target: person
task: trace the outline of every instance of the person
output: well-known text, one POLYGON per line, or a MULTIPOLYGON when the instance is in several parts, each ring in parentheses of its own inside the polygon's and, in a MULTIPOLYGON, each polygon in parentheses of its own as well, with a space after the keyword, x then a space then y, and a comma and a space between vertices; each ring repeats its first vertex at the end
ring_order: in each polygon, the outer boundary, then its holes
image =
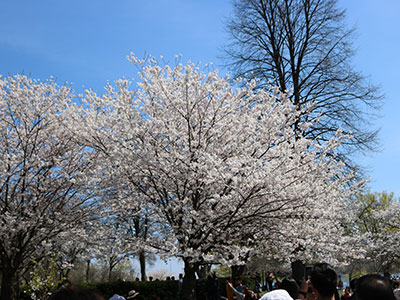
POLYGON ((219 300, 220 298, 220 294, 219 290, 218 279, 215 272, 214 272, 212 276, 210 275, 208 275, 206 283, 206 285, 208 300, 219 300))
POLYGON ((284 278, 281 283, 280 281, 279 287, 274 290, 267 293, 261 297, 261 300, 283 300, 298 299, 299 297, 299 287, 295 280, 293 279, 288 279, 284 278))
POLYGON ((346 286, 345 290, 344 291, 341 296, 341 299, 344 300, 348 300, 350 297, 350 286, 346 286))
POLYGON ((243 286, 242 279, 238 277, 237 276, 234 280, 234 282, 233 287, 239 292, 243 294, 243 290, 245 286, 244 284, 243 286))
POLYGON ((248 286, 245 286, 243 290, 244 296, 245 294, 244 300, 256 300, 258 299, 254 292, 250 290, 248 286))
POLYGON ((228 300, 232 300, 236 298, 238 300, 244 300, 245 298, 245 294, 236 289, 228 279, 226 282, 226 290, 228 298, 228 300))
POLYGON ((400 300, 400 285, 398 281, 394 281, 393 284, 393 292, 395 296, 396 300, 400 300))
POLYGON ((115 293, 109 300, 126 300, 124 297, 119 295, 120 294, 115 293))
POLYGON ((90 290, 80 289, 75 289, 65 288, 63 287, 54 292, 48 299, 49 300, 104 300, 104 298, 99 294, 95 292, 90 290))
POLYGON ((293 299, 286 290, 282 289, 278 289, 268 292, 261 297, 260 300, 293 300, 293 299))
POLYGON ((329 264, 325 263, 317 263, 312 269, 310 274, 310 278, 311 286, 317 300, 336 300, 340 298, 337 291, 337 281, 338 277, 335 271, 329 264))
POLYGON ((355 300, 355 293, 357 278, 352 278, 354 279, 350 280, 350 288, 352 293, 350 297, 347 299, 351 300, 355 300))
POLYGON ((303 299, 306 300, 316 300, 316 298, 315 294, 314 294, 311 286, 310 285, 307 289, 307 293, 306 291, 305 296, 303 293, 303 299))
POLYGON ((267 285, 267 289, 268 291, 272 291, 273 287, 273 284, 275 277, 272 271, 268 271, 267 277, 266 279, 267 285))
POLYGON ((234 298, 233 286, 232 285, 230 277, 227 281, 226 279, 226 286, 225 286, 227 297, 228 300, 233 300, 234 298))
POLYGON ((181 299, 182 290, 183 284, 183 274, 181 273, 179 273, 178 278, 178 298, 181 299))
POLYGON ((343 282, 341 278, 341 276, 339 276, 339 278, 337 286, 338 290, 341 291, 343 290, 343 282))
POLYGON ((355 294, 355 300, 396 300, 392 289, 392 285, 389 279, 376 274, 369 274, 361 277, 357 280, 355 294))
POLYGON ((257 294, 261 293, 262 291, 261 281, 261 277, 259 273, 256 273, 255 276, 255 286, 253 291, 257 294))
POLYGON ((134 291, 136 290, 131 290, 130 292, 129 290, 128 296, 125 298, 128 300, 136 299, 136 298, 139 294, 139 292, 134 291))
POLYGON ((288 279, 284 278, 280 284, 280 289, 282 289, 286 290, 293 299, 298 299, 299 297, 299 292, 300 290, 298 285, 294 279, 288 279))

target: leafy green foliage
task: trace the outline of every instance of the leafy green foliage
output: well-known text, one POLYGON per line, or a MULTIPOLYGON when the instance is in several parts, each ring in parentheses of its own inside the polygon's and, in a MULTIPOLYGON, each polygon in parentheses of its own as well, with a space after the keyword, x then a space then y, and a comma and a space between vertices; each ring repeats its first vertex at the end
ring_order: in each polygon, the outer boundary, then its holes
POLYGON ((23 292, 31 297, 29 299, 38 300, 43 300, 47 299, 50 294, 57 289, 58 285, 66 278, 60 278, 58 272, 56 258, 50 258, 47 264, 40 264, 35 261, 34 263, 35 265, 30 275, 30 280, 27 285, 23 287, 23 292))

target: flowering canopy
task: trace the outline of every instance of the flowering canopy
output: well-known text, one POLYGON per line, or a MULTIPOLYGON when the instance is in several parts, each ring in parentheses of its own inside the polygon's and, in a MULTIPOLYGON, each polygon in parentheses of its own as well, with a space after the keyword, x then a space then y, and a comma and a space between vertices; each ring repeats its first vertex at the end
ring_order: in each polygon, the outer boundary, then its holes
MULTIPOLYGON (((115 197, 119 207, 144 200, 153 221, 157 223, 159 242, 152 240, 151 247, 183 259, 185 263, 198 264, 209 262, 237 264, 257 248, 288 255, 292 252, 282 249, 283 242, 293 241, 295 236, 299 234, 302 224, 308 223, 302 238, 308 239, 315 227, 323 237, 323 230, 338 226, 337 217, 348 191, 344 184, 349 179, 342 174, 342 165, 331 157, 344 137, 339 134, 322 146, 306 138, 295 138, 292 126, 300 112, 290 102, 287 94, 281 93, 276 87, 268 91, 256 90, 254 81, 243 88, 234 88, 227 78, 219 77, 217 70, 205 74, 193 65, 161 66, 153 58, 148 61, 136 59, 133 55, 129 58, 138 67, 141 78, 136 90, 130 89, 128 80, 119 80, 115 87, 107 86, 105 94, 101 96, 89 91, 84 100, 86 109, 81 139, 104 154, 104 175, 107 171, 111 178, 118 178, 122 186, 128 184, 138 193, 133 197, 115 197)), ((297 124, 297 128, 307 128, 311 123, 297 124)))
POLYGON ((71 91, 65 87, 57 87, 53 82, 43 83, 19 75, 8 78, 0 78, 0 261, 3 275, 2 286, 2 299, 18 299, 18 278, 27 270, 34 260, 38 261, 55 249, 54 244, 84 232, 82 224, 89 225, 89 219, 95 215, 93 207, 89 202, 93 185, 91 181, 94 164, 93 159, 95 153, 87 150, 75 142, 73 135, 65 125, 69 123, 64 113, 72 99, 71 91))

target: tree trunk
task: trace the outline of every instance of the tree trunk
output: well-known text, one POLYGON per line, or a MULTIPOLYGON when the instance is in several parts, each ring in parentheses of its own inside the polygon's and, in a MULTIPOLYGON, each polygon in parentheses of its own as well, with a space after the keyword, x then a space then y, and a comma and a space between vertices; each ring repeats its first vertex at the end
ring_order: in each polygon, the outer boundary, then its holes
POLYGON ((355 269, 355 265, 352 265, 349 272, 349 283, 353 278, 353 273, 355 269))
POLYGON ((184 275, 182 288, 181 295, 181 300, 196 300, 196 295, 195 291, 196 283, 196 278, 195 274, 197 270, 197 265, 193 264, 186 260, 184 260, 184 275))
POLYGON ((299 260, 298 260, 291 263, 292 272, 292 276, 298 283, 302 282, 305 278, 305 271, 306 269, 304 264, 299 260))
POLYGON ((145 253, 144 251, 140 251, 139 255, 140 269, 141 275, 141 279, 142 281, 146 281, 147 280, 146 275, 146 258, 145 253))
POLYGON ((108 273, 108 282, 111 282, 112 276, 113 265, 111 261, 110 261, 108 273))
POLYGON ((232 275, 232 279, 239 278, 241 278, 243 276, 246 266, 247 265, 239 265, 235 266, 232 266, 231 269, 232 275))
POLYGON ((90 264, 91 260, 89 259, 87 260, 86 271, 86 282, 89 282, 90 268, 90 264))
POLYGON ((3 267, 2 270, 2 276, 1 293, 0 300, 18 300, 20 299, 19 294, 20 290, 19 289, 19 275, 17 271, 13 268, 7 267, 3 267))

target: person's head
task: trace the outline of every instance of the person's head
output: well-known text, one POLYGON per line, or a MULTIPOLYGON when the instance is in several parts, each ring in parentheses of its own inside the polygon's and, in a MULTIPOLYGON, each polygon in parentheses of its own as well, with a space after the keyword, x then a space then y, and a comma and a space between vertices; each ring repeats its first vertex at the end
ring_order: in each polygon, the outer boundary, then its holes
POLYGON ((89 290, 81 289, 77 289, 61 288, 55 292, 50 296, 48 300, 104 300, 104 298, 97 293, 89 290))
POLYGON ((257 299, 253 291, 250 290, 248 286, 246 286, 243 288, 243 292, 245 296, 245 300, 248 299, 257 299))
POLYGON ((396 299, 393 293, 391 283, 389 279, 376 274, 371 274, 360 277, 357 281, 356 285, 355 298, 357 300, 377 300, 375 299, 384 300, 394 300, 396 299))
POLYGON ((286 290, 293 299, 297 299, 299 294, 299 287, 294 279, 288 279, 284 278, 280 284, 280 288, 286 290))
POLYGON ((357 278, 355 278, 351 280, 350 283, 350 287, 353 292, 355 291, 356 286, 357 278))
POLYGON ((234 279, 234 285, 237 286, 241 285, 242 283, 242 282, 241 278, 237 277, 234 279))
POLYGON ((318 263, 312 268, 310 276, 310 280, 314 291, 321 296, 317 298, 328 298, 334 296, 336 292, 337 281, 338 277, 335 271, 329 264, 325 263, 318 263))
POLYGON ((265 294, 262 298, 262 299, 269 300, 293 300, 293 299, 286 290, 280 289, 276 289, 265 294))

